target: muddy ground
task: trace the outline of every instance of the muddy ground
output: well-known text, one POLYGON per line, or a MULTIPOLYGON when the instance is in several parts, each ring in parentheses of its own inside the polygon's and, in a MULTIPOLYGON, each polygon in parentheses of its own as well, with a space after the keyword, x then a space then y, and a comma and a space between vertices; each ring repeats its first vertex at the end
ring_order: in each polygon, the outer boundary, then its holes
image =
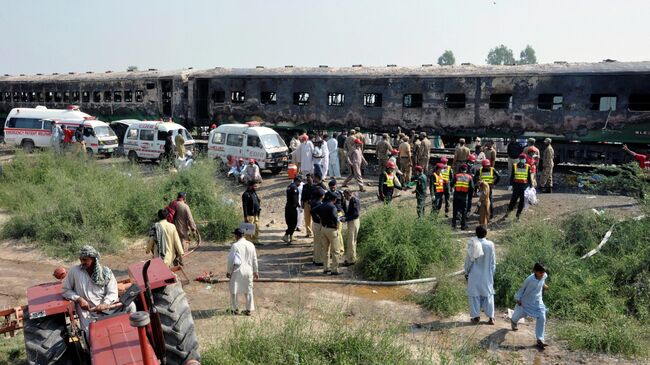
MULTIPOLYGON (((256 311, 252 317, 224 315, 228 304, 227 283, 206 284, 193 282, 186 287, 202 347, 229 334, 233 326, 242 321, 275 321, 306 314, 316 322, 333 314, 344 314, 352 326, 374 321, 403 329, 400 338, 414 351, 432 353, 442 350, 451 351, 464 347, 479 348, 476 361, 485 362, 549 364, 594 363, 634 363, 628 360, 609 356, 570 351, 564 342, 553 340, 553 319, 547 326, 551 346, 541 353, 534 346, 534 323, 523 324, 517 333, 509 332, 509 324, 505 317, 506 308, 499 308, 496 326, 470 325, 468 313, 464 313, 448 318, 439 318, 412 302, 412 294, 429 290, 432 284, 423 284, 404 287, 378 287, 326 284, 255 283, 256 311)), ((311 265, 311 241, 303 237, 305 232, 297 233, 299 239, 295 244, 287 245, 280 240, 285 230, 283 212, 287 180, 285 175, 270 176, 265 177, 259 192, 263 207, 261 219, 261 245, 257 249, 262 277, 271 278, 304 277, 327 278, 321 274, 321 269, 311 265)), ((51 280, 54 267, 75 264, 46 257, 27 242, 9 241, 0 242, 0 308, 25 304, 25 287, 51 280)), ((639 215, 639 210, 633 198, 614 196, 597 196, 573 192, 540 195, 540 203, 526 211, 518 225, 537 220, 553 222, 571 213, 592 209, 610 211, 625 217, 639 215)), ((186 273, 192 279, 210 270, 224 280, 228 244, 206 243, 186 259, 186 273)), ((146 258, 143 239, 127 243, 129 247, 118 255, 108 255, 103 259, 114 271, 118 277, 125 276, 127 263, 146 258)), ((495 215, 502 216, 510 195, 504 185, 495 190, 495 215)), ((363 209, 368 209, 377 204, 375 183, 364 193, 360 193, 363 209)), ((404 193, 393 203, 404 209, 415 209, 414 198, 410 193, 404 193)), ((499 244, 498 233, 515 222, 510 221, 492 227, 489 237, 496 242, 498 256, 502 249, 499 244)), ((466 238, 471 235, 471 231, 457 232, 459 250, 463 250, 466 238)), ((352 268, 343 268, 344 274, 335 279, 356 278, 352 268)), ((239 196, 244 191, 242 187, 230 184, 232 193, 239 196)), ((0 210, 0 225, 11 217, 0 210)), ((474 227, 477 221, 475 216, 470 219, 469 226, 474 227)))

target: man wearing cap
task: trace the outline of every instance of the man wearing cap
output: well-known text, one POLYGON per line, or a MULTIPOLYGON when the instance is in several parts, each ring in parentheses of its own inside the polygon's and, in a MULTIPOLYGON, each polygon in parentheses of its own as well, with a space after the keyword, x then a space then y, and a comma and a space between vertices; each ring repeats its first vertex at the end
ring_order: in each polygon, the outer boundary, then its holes
MULTIPOLYGON (((328 184, 328 192, 333 194, 338 198, 334 203, 337 209, 337 213, 339 218, 343 217, 344 213, 343 208, 343 192, 337 188, 337 183, 335 179, 331 179, 328 184)), ((343 250, 344 248, 344 244, 342 232, 342 226, 343 226, 340 222, 338 225, 338 234, 340 241, 340 249, 343 250)), ((340 253, 343 254, 343 252, 340 253)))
POLYGON ((519 156, 519 162, 513 166, 513 170, 511 172, 510 184, 512 187, 512 195, 508 207, 508 209, 503 219, 507 218, 510 213, 518 203, 516 215, 517 219, 519 218, 524 206, 524 194, 527 187, 532 187, 531 167, 527 162, 527 155, 523 153, 519 156))
POLYGON ((244 238, 243 232, 238 228, 233 232, 236 241, 232 245, 228 257, 226 276, 230 279, 229 283, 229 287, 231 303, 231 310, 233 314, 239 314, 239 309, 238 294, 245 294, 246 298, 246 309, 242 312, 249 317, 254 310, 253 281, 259 279, 258 263, 255 246, 244 238))
POLYGON ((318 209, 318 215, 321 221, 321 252, 324 265, 324 274, 330 273, 333 275, 339 275, 339 265, 341 261, 341 253, 343 248, 341 246, 341 240, 339 236, 339 217, 335 203, 338 199, 337 195, 330 191, 326 193, 322 204, 318 209))
MULTIPOLYGON (((189 234, 192 232, 196 234, 197 232, 197 228, 190 208, 186 202, 186 192, 179 192, 176 201, 170 203, 166 210, 170 211, 173 210, 173 218, 172 220, 183 245, 184 250, 189 249, 189 234)), ((167 220, 170 220, 168 216, 167 220)))
POLYGON ((508 174, 512 173, 512 166, 518 163, 519 156, 523 151, 522 147, 517 140, 516 137, 512 136, 507 146, 508 164, 508 174))
POLYGON ((63 282, 62 289, 62 295, 64 298, 75 302, 76 309, 82 329, 87 333, 89 324, 97 319, 100 315, 105 315, 112 305, 118 302, 118 293, 117 282, 113 273, 109 268, 100 263, 100 254, 95 248, 89 245, 85 245, 80 248, 79 255, 80 264, 72 266, 69 270, 63 282))
POLYGON ((523 153, 527 155, 527 162, 530 166, 531 174, 531 186, 536 188, 537 184, 537 179, 536 175, 539 162, 540 153, 539 149, 535 146, 536 140, 533 138, 528 138, 527 142, 527 146, 523 148, 523 153))
MULTIPOLYGON (((403 174, 398 165, 399 161, 399 153, 398 149, 391 149, 393 150, 389 152, 389 157, 387 161, 387 163, 392 161, 392 162, 395 167, 395 172, 398 176, 398 178, 403 179, 403 174)), ((385 171, 385 166, 387 165, 385 165, 381 168, 381 172, 385 171)))
POLYGON ((432 201, 432 214, 438 214, 441 208, 443 199, 445 195, 444 193, 445 189, 444 187, 445 183, 442 174, 442 170, 446 166, 442 163, 438 163, 434 168, 434 170, 430 180, 429 188, 432 201))
POLYGON ((299 165, 299 173, 304 174, 313 173, 314 169, 314 164, 313 157, 314 147, 313 143, 309 139, 309 138, 305 133, 299 136, 300 141, 300 145, 297 150, 297 157, 299 165))
POLYGON ((356 133, 357 133, 355 129, 351 129, 349 132, 344 144, 344 148, 345 150, 346 156, 350 154, 355 148, 356 133))
POLYGON ((313 234, 313 261, 316 266, 324 266, 325 254, 323 251, 323 236, 320 211, 326 191, 319 186, 315 186, 312 192, 312 199, 310 203, 311 209, 312 228, 313 234))
POLYGON ((306 229, 305 238, 310 238, 313 234, 312 228, 311 207, 311 202, 313 191, 313 174, 307 174, 306 179, 304 183, 300 192, 300 201, 303 212, 305 228, 306 229))
POLYGON ((254 234, 248 236, 254 244, 259 244, 259 218, 261 210, 261 203, 259 198, 256 192, 256 185, 254 181, 250 181, 248 185, 247 189, 242 195, 243 214, 246 222, 254 224, 255 228, 254 230, 254 234))
POLYGON ((396 167, 393 161, 388 161, 384 172, 380 176, 378 187, 378 195, 379 199, 383 201, 387 204, 391 203, 395 189, 403 190, 402 186, 394 171, 396 167))
POLYGON ((389 139, 389 135, 386 133, 382 133, 382 140, 377 144, 376 149, 376 155, 378 160, 379 166, 378 164, 379 170, 378 168, 379 173, 382 173, 384 169, 389 156, 389 152, 393 149, 391 145, 389 139))
POLYGON ((552 177, 554 164, 554 150, 551 144, 552 140, 549 138, 545 138, 544 143, 546 147, 543 152, 542 165, 542 171, 540 184, 543 192, 548 193, 552 193, 553 181, 552 177))
POLYGON ((169 213, 168 209, 160 209, 157 214, 159 221, 153 224, 150 230, 145 253, 152 253, 154 257, 161 257, 167 266, 171 267, 177 264, 183 265, 182 260, 184 252, 180 238, 175 226, 166 220, 169 213))
POLYGON ((417 213, 419 219, 424 216, 426 200, 427 182, 427 178, 423 171, 423 167, 418 164, 415 168, 415 176, 411 179, 416 182, 416 186, 414 191, 411 193, 416 194, 417 208, 417 213))
POLYGON ((411 147, 409 143, 409 138, 405 136, 400 144, 398 148, 399 154, 399 165, 400 169, 404 175, 404 181, 406 182, 410 181, 411 176, 412 164, 412 158, 411 147))
POLYGON ((416 164, 422 167, 426 179, 426 174, 428 170, 428 166, 430 158, 431 142, 427 137, 426 132, 421 132, 419 136, 419 142, 420 140, 419 146, 416 153, 416 164))
POLYGON ((467 217, 468 195, 473 194, 474 190, 474 184, 472 176, 468 172, 468 167, 466 164, 462 164, 459 168, 459 172, 454 177, 451 183, 451 185, 454 189, 453 207, 452 224, 452 228, 456 228, 456 223, 460 214, 461 228, 463 230, 467 229, 466 221, 467 217))
POLYGON ((255 159, 250 158, 246 166, 241 172, 240 177, 241 181, 244 185, 248 185, 250 182, 261 183, 262 179, 259 167, 256 163, 255 159))
POLYGON ((465 146, 465 139, 460 137, 458 144, 455 149, 454 157, 452 163, 453 168, 456 173, 461 165, 466 163, 471 152, 468 147, 465 146))
POLYGON ((514 296, 516 304, 511 320, 511 327, 513 331, 517 331, 518 327, 517 322, 525 316, 536 318, 536 326, 535 333, 537 341, 536 346, 542 349, 548 345, 544 342, 544 338, 546 315, 547 309, 544 304, 543 299, 543 292, 548 290, 548 285, 544 284, 548 276, 546 268, 541 263, 536 263, 533 268, 534 272, 525 279, 521 287, 514 296))
POLYGON ((483 181, 488 184, 489 189, 482 190, 485 192, 489 191, 488 199, 490 204, 482 206, 490 206, 489 213, 491 218, 493 214, 492 195, 492 191, 494 186, 498 184, 500 180, 500 176, 497 170, 494 168, 492 166, 489 159, 485 159, 481 161, 482 167, 475 173, 474 177, 475 181, 483 181))
POLYGON ((346 187, 348 183, 354 178, 356 181, 360 191, 365 191, 364 186, 362 175, 362 169, 368 164, 362 154, 362 142, 359 138, 354 140, 355 148, 347 156, 349 167, 350 165, 351 172, 344 182, 342 186, 346 187))
POLYGON ((441 175, 443 179, 444 185, 443 183, 444 193, 445 213, 445 217, 448 217, 449 207, 449 201, 451 193, 451 188, 450 183, 454 178, 455 173, 453 169, 448 164, 448 160, 446 157, 442 157, 440 161, 444 165, 441 169, 441 175))
POLYGON ((355 265, 357 258, 356 253, 357 237, 360 226, 360 202, 358 198, 354 196, 350 190, 346 189, 344 193, 343 209, 345 214, 343 220, 347 225, 347 240, 345 244, 345 261, 344 265, 355 265))
POLYGON ((494 142, 491 140, 487 140, 486 143, 484 150, 485 158, 487 158, 490 162, 490 164, 493 168, 495 165, 497 156, 497 152, 494 146, 494 142))
POLYGON ((298 221, 298 210, 300 207, 300 193, 298 189, 298 185, 301 182, 299 177, 296 177, 286 189, 285 219, 287 227, 285 234, 282 239, 285 243, 289 243, 293 242, 293 234, 296 228, 298 221))
POLYGON ((338 142, 336 138, 330 137, 326 134, 323 137, 326 142, 329 153, 328 161, 328 169, 327 169, 331 177, 341 178, 340 163, 338 153, 338 142))

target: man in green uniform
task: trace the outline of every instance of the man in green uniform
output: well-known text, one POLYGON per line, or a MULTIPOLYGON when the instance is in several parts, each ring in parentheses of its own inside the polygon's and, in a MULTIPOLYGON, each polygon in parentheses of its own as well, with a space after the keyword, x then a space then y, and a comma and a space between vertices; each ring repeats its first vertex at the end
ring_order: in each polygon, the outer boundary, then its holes
POLYGON ((416 182, 416 186, 414 191, 411 193, 416 194, 417 206, 417 210, 418 218, 420 218, 424 215, 425 207, 427 192, 427 178, 423 171, 423 167, 418 164, 415 168, 415 175, 411 180, 416 182))

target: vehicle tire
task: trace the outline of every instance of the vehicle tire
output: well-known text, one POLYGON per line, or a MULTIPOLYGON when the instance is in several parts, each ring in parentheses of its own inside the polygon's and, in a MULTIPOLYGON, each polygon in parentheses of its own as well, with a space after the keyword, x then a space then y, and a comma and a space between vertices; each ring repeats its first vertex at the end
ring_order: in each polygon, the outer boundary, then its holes
POLYGON ((167 365, 183 365, 189 360, 200 360, 198 348, 198 343, 191 311, 183 289, 180 282, 162 288, 156 289, 153 293, 154 304, 159 313, 165 340, 167 365))
POLYGON ((60 365, 68 365, 72 363, 67 353, 67 339, 64 337, 66 333, 66 324, 64 314, 55 315, 32 320, 26 312, 25 315, 23 329, 27 360, 27 363, 31 365, 49 364, 60 365))
POLYGON ((132 150, 133 151, 129 151, 128 156, 128 160, 132 163, 136 163, 138 160, 137 154, 136 152, 132 150))
POLYGON ((27 153, 33 153, 34 149, 35 146, 33 141, 28 140, 22 142, 22 146, 23 150, 27 153))
POLYGON ((272 173, 272 174, 276 175, 280 173, 282 171, 282 167, 272 167, 274 168, 270 168, 270 170, 272 173))
POLYGON ((93 152, 92 148, 87 148, 86 151, 88 157, 92 158, 94 156, 94 152, 93 152))

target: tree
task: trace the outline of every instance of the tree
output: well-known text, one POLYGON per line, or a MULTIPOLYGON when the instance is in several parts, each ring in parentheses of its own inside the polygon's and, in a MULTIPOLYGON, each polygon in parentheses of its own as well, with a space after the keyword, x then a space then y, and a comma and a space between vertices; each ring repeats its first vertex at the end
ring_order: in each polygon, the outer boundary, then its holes
POLYGON ((452 51, 450 50, 445 50, 445 51, 438 59, 437 63, 442 66, 453 65, 455 64, 455 57, 452 51))
POLYGON ((490 50, 486 59, 486 62, 491 65, 510 65, 515 64, 515 59, 513 55, 513 51, 504 45, 502 44, 490 50))
POLYGON ((136 66, 128 66, 127 69, 128 72, 131 72, 138 71, 138 67, 136 66))
POLYGON ((535 51, 531 45, 527 45, 525 49, 520 52, 520 59, 517 64, 537 64, 537 61, 535 51))

